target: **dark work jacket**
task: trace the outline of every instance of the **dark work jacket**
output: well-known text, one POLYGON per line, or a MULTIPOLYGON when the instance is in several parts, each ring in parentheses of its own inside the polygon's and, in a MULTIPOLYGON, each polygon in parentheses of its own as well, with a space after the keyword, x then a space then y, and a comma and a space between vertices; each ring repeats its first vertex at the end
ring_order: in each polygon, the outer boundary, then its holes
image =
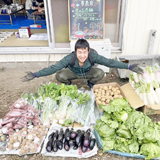
MULTIPOLYGON (((37 76, 38 77, 47 76, 53 74, 62 69, 67 67, 73 72, 77 75, 82 75, 82 71, 83 69, 83 74, 87 74, 90 70, 92 67, 92 65, 88 57, 82 67, 79 66, 78 59, 76 58, 74 66, 72 68, 71 66, 73 54, 75 54, 75 52, 73 52, 66 56, 57 63, 55 65, 51 65, 50 67, 43 69, 38 72, 36 72, 37 76)), ((111 68, 128 69, 128 64, 111 59, 105 58, 105 57, 100 55, 93 52, 90 52, 91 57, 92 61, 94 64, 98 64, 106 66, 111 68)))

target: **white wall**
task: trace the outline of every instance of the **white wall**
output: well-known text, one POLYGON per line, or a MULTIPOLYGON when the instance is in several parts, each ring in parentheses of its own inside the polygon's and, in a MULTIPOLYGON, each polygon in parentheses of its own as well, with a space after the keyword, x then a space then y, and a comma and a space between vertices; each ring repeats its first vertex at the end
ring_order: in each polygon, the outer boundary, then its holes
POLYGON ((160 6, 160 0, 128 0, 126 16, 126 19, 124 24, 123 37, 123 45, 124 49, 122 55, 134 55, 147 54, 148 52, 148 47, 151 29, 155 29, 157 30, 156 37, 153 50, 153 54, 160 54, 160 6))

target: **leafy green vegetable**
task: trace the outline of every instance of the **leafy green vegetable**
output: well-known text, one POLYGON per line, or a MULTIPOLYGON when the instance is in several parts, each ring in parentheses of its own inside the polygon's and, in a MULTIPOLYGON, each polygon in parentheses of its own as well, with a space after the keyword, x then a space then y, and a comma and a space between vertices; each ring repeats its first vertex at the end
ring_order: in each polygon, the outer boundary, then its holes
POLYGON ((64 123, 64 124, 61 125, 63 126, 68 126, 72 124, 73 123, 71 119, 66 119, 64 123))
POLYGON ((107 151, 112 149, 117 151, 131 153, 139 154, 143 154, 148 159, 160 157, 160 122, 154 123, 151 120, 148 116, 141 112, 136 111, 131 107, 126 99, 116 99, 111 101, 110 105, 101 105, 101 109, 105 110, 104 111, 104 113, 96 122, 95 129, 99 134, 100 137, 102 141, 103 148, 103 152, 107 151))
POLYGON ((81 92, 79 95, 77 104, 79 105, 80 104, 84 104, 92 98, 86 93, 82 94, 81 92))
POLYGON ((147 143, 149 144, 144 144, 142 145, 140 150, 140 154, 142 154, 146 156, 146 159, 151 159, 155 158, 160 157, 160 146, 159 146, 155 143, 147 143))

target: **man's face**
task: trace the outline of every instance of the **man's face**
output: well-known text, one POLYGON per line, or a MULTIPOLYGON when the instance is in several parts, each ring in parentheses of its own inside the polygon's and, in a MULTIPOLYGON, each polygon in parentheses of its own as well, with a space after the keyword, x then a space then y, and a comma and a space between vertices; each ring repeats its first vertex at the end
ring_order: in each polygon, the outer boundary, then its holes
POLYGON ((84 48, 86 49, 82 48, 78 48, 76 52, 76 53, 78 60, 80 63, 84 63, 86 59, 87 59, 89 54, 88 47, 84 48))

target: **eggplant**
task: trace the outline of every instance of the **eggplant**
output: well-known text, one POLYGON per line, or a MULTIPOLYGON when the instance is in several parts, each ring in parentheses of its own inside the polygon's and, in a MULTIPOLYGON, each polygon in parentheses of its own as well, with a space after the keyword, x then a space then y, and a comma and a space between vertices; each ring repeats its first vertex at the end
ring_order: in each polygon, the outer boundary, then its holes
POLYGON ((67 151, 69 151, 70 147, 68 142, 69 141, 65 140, 64 145, 64 149, 67 151))
POLYGON ((59 141, 63 142, 64 137, 64 133, 63 128, 61 128, 58 136, 58 141, 59 141))
POLYGON ((84 137, 83 146, 88 147, 90 143, 90 131, 87 130, 84 137))
POLYGON ((78 149, 78 145, 76 143, 73 147, 74 150, 77 150, 78 149))
POLYGON ((96 141, 95 137, 94 139, 93 137, 90 141, 89 148, 91 150, 94 148, 96 141))
POLYGON ((82 152, 85 153, 87 151, 88 147, 84 146, 80 147, 82 148, 82 152))
POLYGON ((50 139, 47 143, 46 148, 47 152, 51 152, 53 148, 52 141, 52 139, 50 139))
POLYGON ((67 136, 67 134, 69 131, 68 127, 65 131, 64 136, 65 140, 67 136))
POLYGON ((81 146, 82 142, 83 144, 84 136, 84 131, 80 132, 82 133, 79 133, 75 140, 77 145, 79 146, 77 147, 81 146))
POLYGON ((55 134, 53 136, 53 141, 56 141, 58 137, 58 130, 56 130, 55 134))
POLYGON ((56 133, 54 132, 53 132, 48 136, 48 140, 51 140, 52 139, 54 134, 56 133))
POLYGON ((76 145, 75 140, 71 140, 68 142, 70 147, 75 145, 75 143, 76 145))
POLYGON ((71 130, 69 130, 66 134, 65 140, 69 141, 71 138, 70 139, 71 134, 71 130))
POLYGON ((57 152, 58 151, 57 140, 53 141, 53 152, 57 152))
POLYGON ((72 128, 70 138, 73 140, 77 137, 78 133, 74 131, 73 130, 72 128))
POLYGON ((58 149, 62 150, 63 146, 63 145, 62 141, 57 140, 57 145, 58 149))

